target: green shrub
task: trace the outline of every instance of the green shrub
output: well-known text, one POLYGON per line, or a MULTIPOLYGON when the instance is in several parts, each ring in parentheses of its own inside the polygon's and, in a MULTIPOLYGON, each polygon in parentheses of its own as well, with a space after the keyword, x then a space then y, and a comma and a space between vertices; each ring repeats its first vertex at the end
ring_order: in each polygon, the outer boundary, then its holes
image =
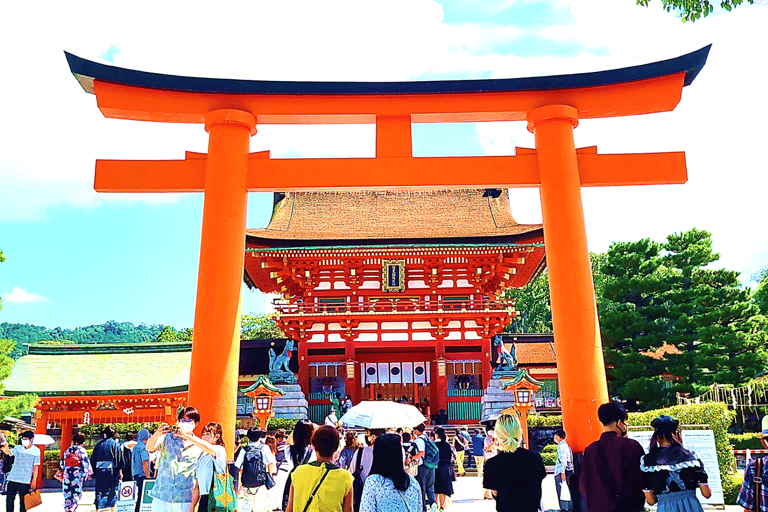
POLYGON ((729 442, 727 430, 734 418, 735 413, 728 410, 724 403, 700 403, 702 404, 680 405, 638 413, 629 413, 629 423, 633 426, 649 426, 652 420, 661 415, 670 415, 676 417, 682 425, 708 425, 713 431, 720 472, 723 479, 735 472, 735 460, 730 442, 729 442))
MULTIPOLYGON (((44 451, 44 463, 48 463, 57 462, 61 460, 60 453, 58 449, 48 449, 44 451)), ((92 449, 85 449, 89 457, 90 457, 92 453, 92 449)))
POLYGON ((743 474, 737 472, 732 475, 727 475, 722 478, 722 486, 725 505, 736 505, 736 500, 743 481, 743 474))
POLYGON ((527 422, 529 427, 558 427, 562 426, 562 416, 550 416, 532 415, 527 416, 527 422))
POLYGON ((287 433, 288 432, 293 430, 298 420, 293 420, 281 418, 271 418, 268 423, 268 431, 273 432, 281 428, 285 429, 287 433))
POLYGON ((543 462, 545 466, 554 466, 556 463, 557 455, 558 454, 549 452, 551 453, 543 452, 543 450, 540 454, 542 458, 543 462))
POLYGON ((744 434, 728 434, 729 441, 735 450, 744 450, 748 449, 753 450, 763 448, 759 438, 756 438, 753 433, 746 433, 744 434))
POLYGON ((544 446, 540 453, 556 453, 557 451, 557 445, 555 444, 550 444, 545 446, 544 446))
MULTIPOLYGON (((144 428, 148 429, 150 433, 154 433, 160 425, 160 422, 152 422, 150 423, 117 423, 111 424, 117 434, 119 434, 122 440, 125 440, 125 435, 128 433, 136 434, 140 429, 144 428)), ((84 434, 88 438, 96 437, 101 438, 102 430, 109 424, 90 424, 86 425, 80 425, 78 428, 79 432, 84 434)))

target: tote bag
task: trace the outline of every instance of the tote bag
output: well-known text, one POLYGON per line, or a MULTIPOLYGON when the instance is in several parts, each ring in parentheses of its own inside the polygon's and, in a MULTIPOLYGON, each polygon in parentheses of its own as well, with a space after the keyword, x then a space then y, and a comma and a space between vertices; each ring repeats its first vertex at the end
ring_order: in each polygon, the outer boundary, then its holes
POLYGON ((238 499, 234 487, 234 479, 226 470, 222 473, 217 472, 215 462, 214 464, 212 482, 210 487, 208 503, 208 512, 236 512, 238 499))

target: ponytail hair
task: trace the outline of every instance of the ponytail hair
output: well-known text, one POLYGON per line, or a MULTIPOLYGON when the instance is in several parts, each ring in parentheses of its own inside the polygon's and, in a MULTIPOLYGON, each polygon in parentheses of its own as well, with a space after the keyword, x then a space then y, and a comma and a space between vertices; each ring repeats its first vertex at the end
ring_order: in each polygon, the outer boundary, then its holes
POLYGON ((506 452, 513 452, 517 450, 520 445, 522 436, 522 432, 519 419, 516 415, 504 414, 498 418, 495 427, 495 433, 500 445, 499 450, 506 452))

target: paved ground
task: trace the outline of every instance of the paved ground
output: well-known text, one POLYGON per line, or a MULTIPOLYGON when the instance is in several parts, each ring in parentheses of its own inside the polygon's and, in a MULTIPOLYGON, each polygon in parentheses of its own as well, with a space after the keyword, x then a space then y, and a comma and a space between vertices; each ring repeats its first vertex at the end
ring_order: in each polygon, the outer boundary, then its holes
MULTIPOLYGON (((483 492, 479 476, 460 477, 454 484, 455 492, 452 503, 449 507, 449 512, 495 512, 495 501, 482 500, 483 492)), ((34 512, 63 512, 63 500, 61 492, 43 492, 43 505, 34 512)), ((550 473, 543 483, 544 498, 543 502, 545 510, 556 510, 558 506, 555 491, 554 477, 550 473)), ((85 493, 78 512, 95 512, 94 502, 94 492, 85 493)), ((741 507, 728 506, 724 509, 728 512, 742 511, 741 507)), ((14 510, 18 512, 18 499, 14 510)))

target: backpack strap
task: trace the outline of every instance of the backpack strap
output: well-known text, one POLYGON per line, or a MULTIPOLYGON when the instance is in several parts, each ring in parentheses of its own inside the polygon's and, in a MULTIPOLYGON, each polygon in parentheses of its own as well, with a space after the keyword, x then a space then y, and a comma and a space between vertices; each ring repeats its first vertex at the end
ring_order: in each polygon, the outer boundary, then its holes
POLYGON ((762 491, 763 483, 762 475, 763 471, 763 458, 759 456, 756 460, 756 475, 754 480, 755 484, 755 503, 753 509, 755 512, 759 512, 760 508, 761 495, 762 491))

